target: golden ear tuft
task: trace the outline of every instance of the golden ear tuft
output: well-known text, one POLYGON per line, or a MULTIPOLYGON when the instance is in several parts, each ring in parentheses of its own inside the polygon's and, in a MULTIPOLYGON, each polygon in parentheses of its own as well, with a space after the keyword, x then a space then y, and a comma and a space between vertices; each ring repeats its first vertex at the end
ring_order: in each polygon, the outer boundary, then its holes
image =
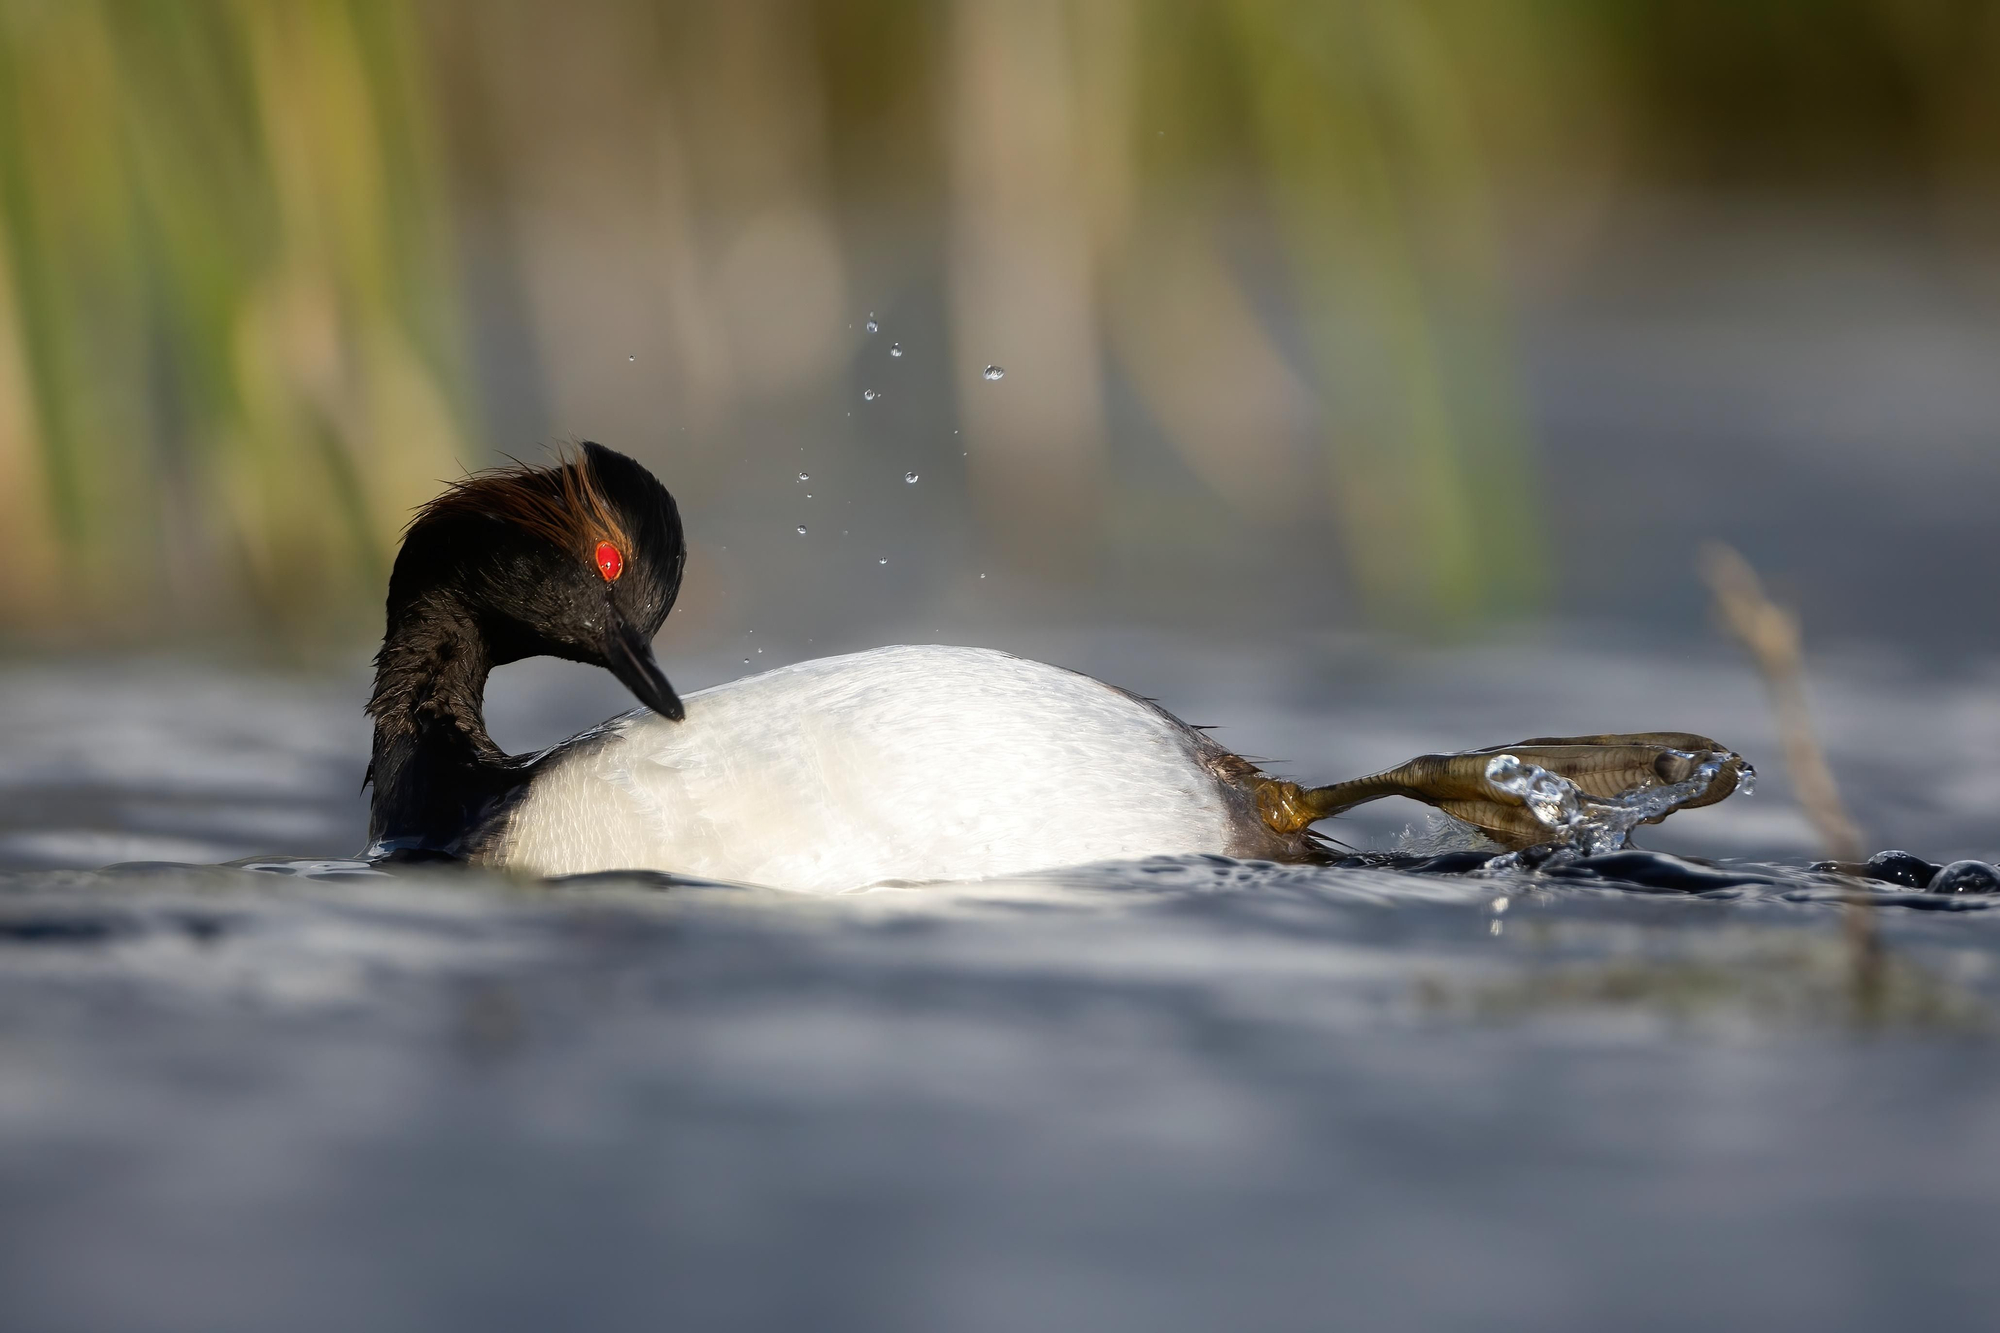
POLYGON ((631 551, 630 539, 600 491, 585 454, 566 448, 555 465, 541 468, 520 463, 476 472, 454 483, 418 510, 409 527, 450 514, 475 515, 509 523, 589 560, 598 544, 608 542, 622 552, 631 551))

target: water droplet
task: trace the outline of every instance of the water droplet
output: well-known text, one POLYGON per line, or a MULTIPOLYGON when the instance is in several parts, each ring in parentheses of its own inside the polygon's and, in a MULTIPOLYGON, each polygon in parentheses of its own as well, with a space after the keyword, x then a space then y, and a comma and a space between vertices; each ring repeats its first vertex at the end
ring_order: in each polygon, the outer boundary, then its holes
POLYGON ((804 471, 800 471, 797 475, 797 480, 801 482, 809 481, 810 477, 808 473, 804 471))
POLYGON ((903 350, 900 343, 892 343, 889 354, 892 358, 900 358, 903 354, 903 350))
POLYGON ((915 484, 919 479, 919 474, 913 470, 905 473, 904 481, 908 484, 915 484))
POLYGON ((878 395, 876 390, 871 389, 865 389, 863 395, 864 401, 872 401, 876 399, 878 395))
POLYGON ((870 335, 879 332, 879 326, 876 320, 872 316, 866 321, 865 328, 870 335))
POLYGON ((802 524, 797 526, 796 530, 799 535, 806 535, 807 531, 807 527, 802 524))
POLYGON ((998 381, 1002 379, 1005 373, 1004 368, 997 365, 988 364, 982 373, 983 380, 992 381, 998 381))

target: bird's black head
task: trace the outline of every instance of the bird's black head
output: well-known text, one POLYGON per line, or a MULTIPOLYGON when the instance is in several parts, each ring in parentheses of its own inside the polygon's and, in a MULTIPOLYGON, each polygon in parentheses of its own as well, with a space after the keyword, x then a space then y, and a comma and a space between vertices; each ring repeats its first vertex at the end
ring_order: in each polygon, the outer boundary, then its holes
POLYGON ((473 619, 495 666, 539 654, 606 667, 644 704, 672 720, 683 718, 683 706, 654 659, 650 643, 675 601, 685 562, 686 544, 675 501, 642 465, 606 447, 586 442, 571 456, 550 467, 519 466, 483 472, 462 480, 421 509, 406 534, 391 576, 388 605, 390 630, 438 599, 449 599, 473 619))

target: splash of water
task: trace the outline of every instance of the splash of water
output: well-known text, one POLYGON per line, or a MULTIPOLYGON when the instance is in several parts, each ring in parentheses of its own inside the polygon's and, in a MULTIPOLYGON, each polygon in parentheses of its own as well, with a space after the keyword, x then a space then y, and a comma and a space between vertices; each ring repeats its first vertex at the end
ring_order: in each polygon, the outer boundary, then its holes
MULTIPOLYGON (((1550 834, 1546 844, 1569 849, 1587 857, 1625 848, 1632 830, 1646 821, 1657 819, 1706 794, 1725 766, 1739 757, 1728 751, 1671 751, 1694 766, 1685 779, 1673 784, 1642 784, 1605 799, 1589 794, 1565 777, 1504 752, 1487 763, 1485 780, 1499 792, 1517 797, 1550 834)), ((1754 770, 1744 762, 1735 791, 1748 796, 1754 788, 1754 770)), ((1493 859, 1487 869, 1506 870, 1518 867, 1522 853, 1516 852, 1493 859)))

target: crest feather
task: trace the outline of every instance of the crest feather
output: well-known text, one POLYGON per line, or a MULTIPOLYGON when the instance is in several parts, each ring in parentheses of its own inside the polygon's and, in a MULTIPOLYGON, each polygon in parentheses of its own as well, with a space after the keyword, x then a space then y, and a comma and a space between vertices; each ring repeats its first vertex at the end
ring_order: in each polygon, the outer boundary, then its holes
POLYGON ((632 552, 629 536, 599 489, 586 452, 565 449, 554 466, 538 467, 518 462, 473 473, 454 483, 418 510, 409 527, 449 515, 474 515, 509 523, 567 550, 589 555, 600 541, 608 541, 627 556, 632 552))

